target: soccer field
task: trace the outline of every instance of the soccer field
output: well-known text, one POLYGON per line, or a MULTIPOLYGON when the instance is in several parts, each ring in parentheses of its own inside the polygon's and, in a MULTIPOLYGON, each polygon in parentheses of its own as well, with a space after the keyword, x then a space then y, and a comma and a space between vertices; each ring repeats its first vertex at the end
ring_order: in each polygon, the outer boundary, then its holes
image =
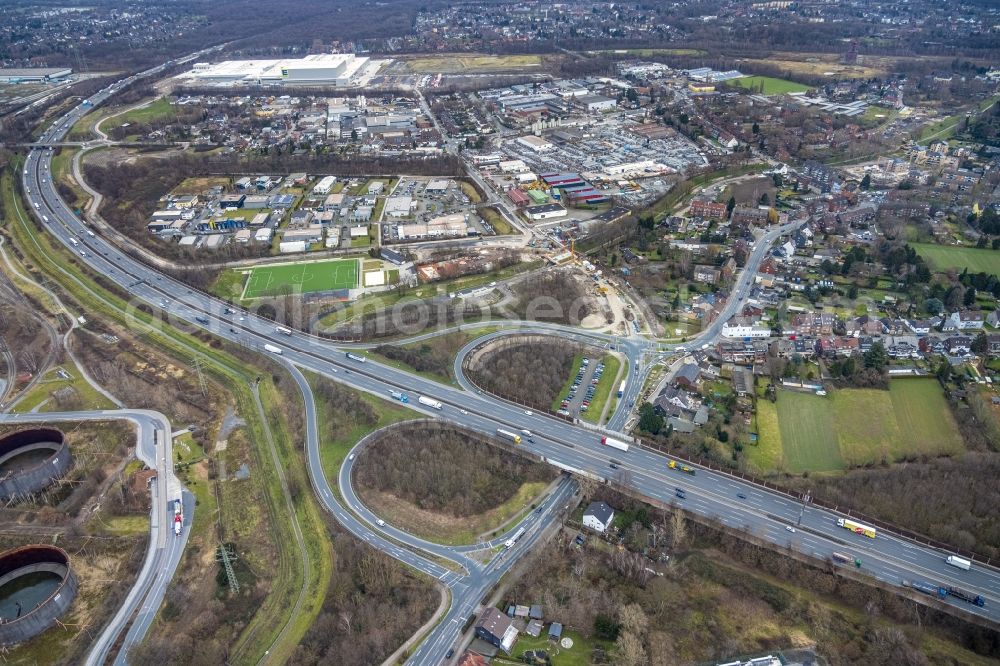
POLYGON ((807 92, 809 87, 795 82, 771 77, 761 76, 750 76, 726 81, 727 84, 735 85, 757 91, 763 83, 763 94, 770 95, 797 92, 807 92))
POLYGON ((251 270, 244 289, 243 298, 247 299, 297 293, 310 293, 357 288, 359 272, 358 259, 345 259, 258 267, 251 270))

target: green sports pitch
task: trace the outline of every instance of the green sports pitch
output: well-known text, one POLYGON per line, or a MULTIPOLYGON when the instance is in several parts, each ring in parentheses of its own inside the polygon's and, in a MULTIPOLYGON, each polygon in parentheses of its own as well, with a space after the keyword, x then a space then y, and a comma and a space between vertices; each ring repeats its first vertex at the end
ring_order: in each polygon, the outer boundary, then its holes
POLYGON ((357 288, 359 277, 359 263, 357 259, 346 259, 256 267, 252 269, 244 287, 243 299, 298 293, 312 293, 357 288))

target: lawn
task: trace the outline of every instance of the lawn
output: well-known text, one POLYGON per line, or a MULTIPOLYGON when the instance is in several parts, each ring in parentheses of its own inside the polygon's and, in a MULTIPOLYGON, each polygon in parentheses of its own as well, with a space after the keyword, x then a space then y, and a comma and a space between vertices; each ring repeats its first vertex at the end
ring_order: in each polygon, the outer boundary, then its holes
POLYGON ((166 97, 162 97, 141 108, 134 109, 124 114, 115 117, 107 123, 110 126, 119 126, 129 123, 147 123, 153 120, 173 118, 176 114, 174 107, 166 97))
POLYGON ((763 84, 762 94, 769 95, 790 93, 797 92, 807 92, 811 87, 787 80, 763 76, 753 76, 725 81, 727 83, 741 87, 750 89, 757 92, 761 92, 761 85, 763 84))
POLYGON ((890 381, 890 395, 902 436, 901 441, 909 443, 908 450, 892 449, 893 456, 897 458, 907 454, 924 454, 931 455, 958 454, 964 450, 964 445, 955 420, 949 409, 941 388, 936 380, 920 378, 901 378, 890 381))
POLYGON ((604 371, 594 393, 588 411, 582 413, 581 417, 588 422, 599 423, 605 406, 612 391, 616 391, 620 383, 617 379, 621 363, 615 355, 607 354, 603 360, 605 366, 604 371))
POLYGON ((781 467, 783 444, 778 415, 777 405, 764 397, 762 393, 758 395, 756 414, 756 431, 758 435, 757 441, 745 449, 748 457, 761 471, 777 470, 781 467))
POLYGON ((809 471, 835 471, 844 468, 844 463, 838 445, 832 401, 826 398, 805 393, 780 390, 776 405, 783 449, 783 459, 785 470, 794 473, 809 471))
POLYGON ((105 397, 84 380, 76 366, 67 359, 63 364, 51 369, 16 404, 10 411, 26 413, 34 410, 42 412, 61 411, 59 405, 54 399, 53 393, 67 389, 81 399, 79 409, 113 409, 114 405, 105 397))
POLYGON ((763 471, 783 469, 791 473, 836 471, 844 468, 898 461, 920 456, 954 455, 963 452, 963 441, 936 380, 921 378, 899 378, 891 380, 889 391, 873 389, 837 389, 824 397, 794 391, 780 390, 775 405, 760 397, 757 406, 758 446, 750 447, 747 455, 763 471))
POLYGON ((985 272, 989 274, 1000 274, 1000 251, 982 248, 940 245, 929 243, 910 243, 911 247, 935 269, 941 271, 952 269, 962 270, 966 268, 971 272, 985 272))
POLYGON ((554 412, 559 410, 561 404, 566 398, 572 386, 574 380, 577 374, 580 370, 582 366, 583 354, 576 354, 573 363, 570 373, 563 387, 557 396, 553 401, 551 410, 554 412))
POLYGON ((587 666, 592 663, 591 656, 594 648, 600 646, 609 650, 613 647, 610 643, 594 639, 589 641, 576 632, 565 628, 561 636, 573 640, 573 646, 569 649, 564 649, 554 642, 548 640, 547 635, 549 624, 545 623, 541 634, 538 638, 534 638, 522 632, 512 649, 512 657, 519 658, 527 650, 544 650, 551 658, 551 666, 587 666))
POLYGON ((514 230, 508 221, 495 209, 491 207, 484 207, 478 211, 483 220, 490 224, 493 228, 497 235, 509 235, 514 233, 514 230))
POLYGON ((352 289, 358 287, 359 271, 358 260, 348 259, 265 266, 253 268, 244 288, 243 299, 248 299, 291 292, 309 293, 342 289, 352 289))

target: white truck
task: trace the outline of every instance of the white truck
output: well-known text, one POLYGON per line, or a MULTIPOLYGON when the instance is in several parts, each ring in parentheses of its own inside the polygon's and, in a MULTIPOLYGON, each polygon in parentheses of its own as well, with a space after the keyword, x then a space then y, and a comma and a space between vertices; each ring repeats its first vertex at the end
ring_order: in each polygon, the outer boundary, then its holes
POLYGON ((281 348, 270 344, 264 344, 264 350, 271 353, 278 355, 282 355, 283 352, 281 348))
POLYGON ((601 444, 607 446, 626 452, 629 450, 629 445, 625 442, 618 440, 613 439, 602 435, 601 444))
POLYGON ((279 333, 287 336, 291 336, 293 334, 292 333, 291 329, 284 327, 278 326, 275 330, 279 333))
POLYGON ((367 360, 365 357, 348 352, 346 354, 346 358, 355 361, 363 363, 367 360))
POLYGON ((419 396, 418 401, 419 403, 437 410, 442 410, 442 403, 438 401, 428 397, 424 396, 419 396))
POLYGON ((966 559, 955 556, 948 556, 946 559, 946 563, 950 565, 966 571, 970 570, 971 566, 971 561, 966 559))

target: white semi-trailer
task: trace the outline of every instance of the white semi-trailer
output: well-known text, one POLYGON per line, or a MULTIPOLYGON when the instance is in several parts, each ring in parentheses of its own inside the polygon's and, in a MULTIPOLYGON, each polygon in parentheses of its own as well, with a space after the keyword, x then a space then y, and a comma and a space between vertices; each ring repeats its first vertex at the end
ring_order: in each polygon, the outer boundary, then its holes
POLYGON ((971 561, 966 559, 955 556, 948 556, 946 559, 946 563, 950 565, 966 571, 970 570, 971 566, 971 561))
POLYGON ((270 344, 264 344, 264 350, 271 353, 278 355, 282 355, 283 352, 281 348, 270 344))
POLYGON ((629 450, 629 445, 625 442, 617 440, 604 436, 601 439, 601 444, 626 452, 629 450))
POLYGON ((429 397, 423 396, 418 397, 418 402, 424 405, 432 408, 438 410, 442 410, 442 403, 429 397))

